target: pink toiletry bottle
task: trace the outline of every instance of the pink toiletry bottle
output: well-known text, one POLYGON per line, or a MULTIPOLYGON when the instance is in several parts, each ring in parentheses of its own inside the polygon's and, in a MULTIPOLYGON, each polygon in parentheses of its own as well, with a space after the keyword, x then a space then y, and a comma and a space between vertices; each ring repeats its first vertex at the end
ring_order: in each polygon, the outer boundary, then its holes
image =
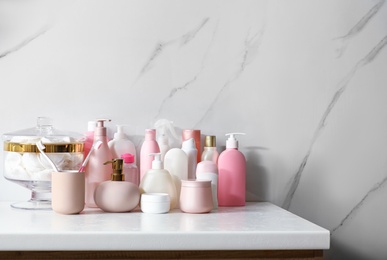
POLYGON ((159 145, 158 144, 156 140, 156 130, 154 129, 146 129, 145 132, 145 139, 141 147, 140 154, 140 182, 148 170, 152 169, 152 164, 153 158, 149 156, 149 154, 154 153, 160 153, 159 145))
POLYGON ((124 163, 123 168, 123 174, 125 177, 125 181, 131 182, 136 185, 139 186, 140 180, 138 169, 134 161, 134 155, 129 153, 124 153, 126 154, 122 154, 121 157, 122 158, 124 163))
POLYGON ((238 142, 234 136, 237 135, 246 135, 243 133, 230 133, 225 135, 230 136, 226 142, 226 149, 220 155, 218 159, 218 200, 219 206, 245 206, 246 188, 246 161, 245 157, 242 152, 238 151, 238 142))
POLYGON ((108 146, 107 135, 107 130, 103 123, 106 121, 111 121, 108 119, 97 119, 97 125, 94 132, 94 142, 101 141, 102 143, 99 149, 92 150, 89 161, 85 169, 85 203, 87 207, 97 207, 94 200, 94 193, 97 186, 101 183, 110 179, 112 171, 111 167, 108 165, 104 165, 105 162, 113 159, 112 154, 108 146))

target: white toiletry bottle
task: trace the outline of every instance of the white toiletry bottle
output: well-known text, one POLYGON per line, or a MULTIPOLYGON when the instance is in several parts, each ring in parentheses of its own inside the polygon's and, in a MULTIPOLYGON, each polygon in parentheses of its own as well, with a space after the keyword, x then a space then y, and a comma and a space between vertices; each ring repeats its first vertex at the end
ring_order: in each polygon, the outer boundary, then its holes
POLYGON ((170 208, 172 209, 176 207, 178 202, 176 188, 171 175, 168 171, 163 168, 163 163, 160 159, 160 153, 153 153, 148 156, 154 156, 154 160, 152 162, 152 169, 148 170, 144 176, 140 183, 140 189, 141 193, 168 193, 170 198, 170 208))
POLYGON ((196 173, 197 180, 209 180, 211 181, 211 185, 213 202, 214 209, 218 208, 218 197, 217 199, 218 193, 217 195, 218 187, 218 169, 216 163, 209 161, 204 160, 204 161, 199 162, 197 166, 196 173))
POLYGON ((106 121, 110 121, 110 119, 97 119, 97 125, 94 131, 94 142, 102 141, 99 149, 94 149, 89 158, 89 161, 85 169, 85 203, 87 207, 97 207, 94 200, 94 192, 96 187, 102 182, 110 179, 110 176, 112 171, 110 166, 103 163, 112 159, 112 155, 110 150, 108 146, 107 135, 107 130, 103 123, 106 121))
POLYGON ((176 188, 178 201, 179 201, 181 189, 181 180, 188 180, 188 157, 187 155, 182 149, 178 148, 171 148, 166 154, 164 160, 164 165, 165 169, 169 171, 172 176, 174 183, 176 188))
POLYGON ((215 163, 216 165, 219 155, 219 154, 216 148, 216 136, 206 136, 205 138, 205 142, 204 149, 202 155, 202 161, 211 161, 215 163))
POLYGON ((196 179, 196 174, 197 156, 198 152, 196 147, 194 137, 182 142, 182 150, 187 154, 188 160, 188 179, 192 180, 196 179))
POLYGON ((179 140, 179 138, 175 131, 172 121, 165 119, 159 119, 154 125, 154 126, 156 130, 156 139, 160 149, 161 156, 161 160, 164 161, 165 154, 171 149, 173 145, 172 143, 179 140))
POLYGON ((113 156, 113 158, 121 158, 122 154, 128 153, 134 155, 134 162, 136 162, 136 151, 135 146, 133 143, 127 136, 123 131, 124 127, 123 125, 117 125, 117 131, 114 135, 114 139, 110 140, 108 144, 113 156))

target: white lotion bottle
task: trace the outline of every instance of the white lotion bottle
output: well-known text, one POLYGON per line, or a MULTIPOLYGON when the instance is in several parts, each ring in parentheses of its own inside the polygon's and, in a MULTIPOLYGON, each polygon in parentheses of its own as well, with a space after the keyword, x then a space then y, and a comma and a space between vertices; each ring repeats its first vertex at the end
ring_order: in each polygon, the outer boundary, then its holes
POLYGON ((217 164, 219 154, 216 148, 216 136, 206 136, 205 138, 205 142, 204 149, 202 155, 202 161, 211 161, 217 164))
POLYGON ((218 184, 218 169, 216 163, 215 163, 211 161, 202 161, 198 163, 196 171, 197 180, 210 180, 211 182, 212 196, 214 209, 218 208, 218 197, 217 199, 218 193, 217 195, 218 188, 217 190, 218 184))
POLYGON ((134 183, 124 181, 125 177, 122 173, 123 173, 123 159, 114 159, 111 161, 107 161, 103 165, 112 164, 113 172, 111 175, 111 180, 100 183, 95 190, 94 197, 95 202, 98 207, 104 211, 109 212, 128 212, 134 209, 139 204, 140 198, 140 191, 137 185, 133 184, 134 183))
POLYGON ((196 179, 196 173, 197 157, 198 151, 196 147, 194 138, 191 138, 187 140, 182 142, 182 150, 187 154, 188 160, 188 179, 192 180, 196 179))
POLYGON ((114 138, 108 142, 109 150, 110 148, 113 158, 121 158, 122 155, 128 153, 134 155, 134 162, 136 162, 136 151, 135 146, 131 140, 126 135, 123 130, 124 129, 124 125, 117 125, 117 131, 114 135, 114 138))
POLYGON ((174 142, 180 139, 177 135, 173 125, 173 122, 169 120, 165 119, 159 119, 154 125, 154 126, 156 130, 156 139, 160 149, 161 156, 161 160, 164 161, 165 154, 172 148, 174 142))
POLYGON ((141 194, 148 193, 167 193, 170 198, 170 210, 176 207, 178 202, 176 188, 173 180, 171 174, 167 170, 163 168, 163 163, 160 159, 160 153, 153 153, 148 156, 154 156, 154 160, 152 162, 152 169, 148 170, 142 179, 140 183, 140 190, 141 194))
POLYGON ((181 189, 181 180, 188 180, 188 158, 186 154, 182 149, 178 148, 172 148, 166 153, 164 161, 164 165, 165 169, 169 171, 173 178, 174 183, 176 188, 178 200, 179 201, 181 189))

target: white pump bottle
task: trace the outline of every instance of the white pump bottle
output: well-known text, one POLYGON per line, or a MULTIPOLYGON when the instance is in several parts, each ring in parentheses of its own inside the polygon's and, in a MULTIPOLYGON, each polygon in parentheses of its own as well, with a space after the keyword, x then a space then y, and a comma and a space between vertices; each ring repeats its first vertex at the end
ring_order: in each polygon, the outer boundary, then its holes
POLYGON ((113 156, 113 158, 121 158, 122 155, 128 153, 134 155, 134 161, 136 164, 136 150, 135 146, 131 140, 126 135, 123 130, 124 129, 124 125, 117 125, 117 131, 114 135, 114 138, 108 142, 109 149, 110 149, 113 156))
POLYGON ((160 159, 161 153, 152 153, 148 156, 154 156, 154 160, 152 162, 152 169, 148 170, 142 179, 140 183, 140 190, 141 194, 146 193, 168 193, 170 197, 170 210, 176 207, 178 202, 177 198, 177 194, 175 185, 171 175, 168 171, 163 168, 163 163, 160 159))

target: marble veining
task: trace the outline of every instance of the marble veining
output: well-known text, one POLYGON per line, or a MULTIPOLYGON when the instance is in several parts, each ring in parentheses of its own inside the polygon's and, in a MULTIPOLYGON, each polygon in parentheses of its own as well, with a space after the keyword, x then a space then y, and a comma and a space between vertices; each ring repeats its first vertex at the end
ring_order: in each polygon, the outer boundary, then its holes
POLYGON ((291 182, 290 188, 288 193, 284 201, 283 206, 284 208, 289 209, 291 204, 292 199, 296 191, 298 186, 309 157, 313 149, 314 144, 318 139, 322 132, 331 112, 339 101, 341 96, 346 90, 352 79, 358 70, 372 62, 374 60, 387 44, 387 36, 385 36, 367 55, 357 62, 353 68, 349 72, 338 85, 338 89, 335 93, 327 107, 316 129, 306 154, 303 159, 297 172, 291 182))
POLYGON ((386 1, 384 0, 380 0, 360 19, 358 23, 354 25, 348 33, 344 35, 337 38, 335 39, 339 39, 343 41, 343 45, 342 46, 338 51, 338 58, 340 58, 343 54, 344 53, 350 39, 361 32, 365 27, 380 10, 382 8, 386 1))

